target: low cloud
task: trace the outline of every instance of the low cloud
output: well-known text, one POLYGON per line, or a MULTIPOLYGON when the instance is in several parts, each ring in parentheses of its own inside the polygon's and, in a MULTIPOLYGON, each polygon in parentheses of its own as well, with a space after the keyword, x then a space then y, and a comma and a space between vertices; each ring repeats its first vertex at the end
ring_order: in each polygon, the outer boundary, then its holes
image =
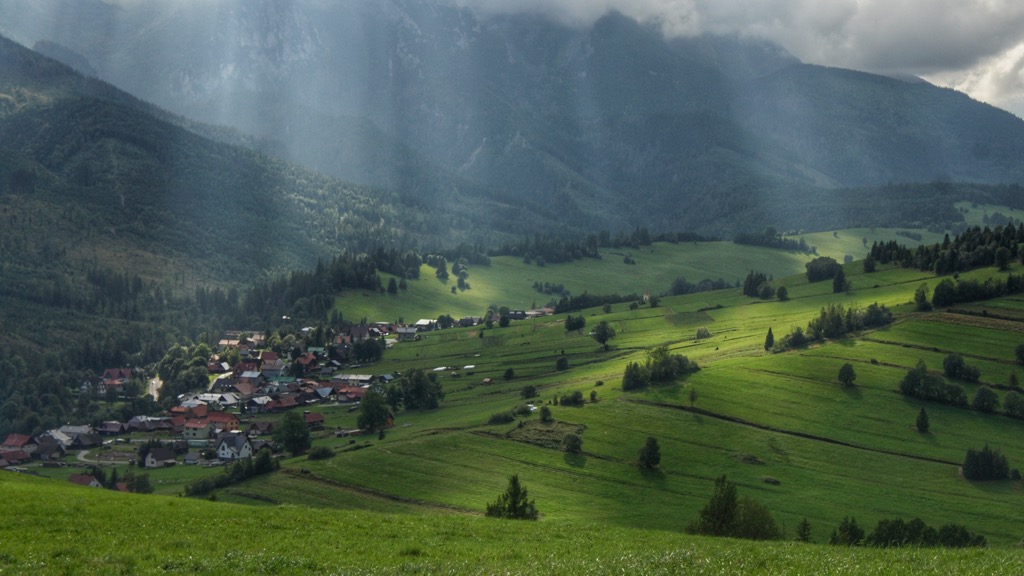
POLYGON ((658 23, 667 35, 690 35, 707 32, 764 38, 778 43, 805 62, 877 72, 913 73, 967 91, 977 98, 999 104, 1022 95, 1020 46, 1024 43, 1024 3, 1017 0, 799 0, 529 0, 455 0, 483 14, 525 12, 542 13, 570 25, 585 27, 612 9, 642 21, 658 23))

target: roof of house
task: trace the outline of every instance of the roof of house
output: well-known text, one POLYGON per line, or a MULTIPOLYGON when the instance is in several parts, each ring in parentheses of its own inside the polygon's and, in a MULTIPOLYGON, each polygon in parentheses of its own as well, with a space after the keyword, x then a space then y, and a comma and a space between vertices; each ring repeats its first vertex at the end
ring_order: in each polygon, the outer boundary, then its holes
POLYGON ((68 477, 68 481, 79 485, 88 486, 92 485, 94 483, 98 483, 97 479, 91 475, 79 474, 74 474, 68 477))
POLYGON ((207 416, 207 421, 214 423, 226 423, 237 422, 238 420, 237 416, 231 413, 227 412, 210 412, 207 416))
POLYGON ((211 423, 206 419, 193 418, 185 422, 184 427, 187 429, 202 429, 208 427, 211 423))
POLYGON ((30 435, 18 434, 13 433, 8 435, 2 445, 2 446, 6 447, 19 448, 36 443, 30 435))
POLYGON ((100 377, 105 380, 130 380, 132 377, 132 368, 107 368, 100 377))
POLYGON ((247 436, 242 434, 225 434, 220 437, 215 450, 219 451, 224 444, 230 449, 236 453, 241 451, 246 443, 250 443, 250 442, 247 436))
POLYGON ((22 450, 7 450, 3 451, 0 451, 0 457, 6 460, 10 463, 17 463, 26 461, 31 458, 29 454, 22 450))
POLYGON ((308 412, 304 414, 304 419, 307 424, 322 423, 324 422, 324 416, 322 413, 312 412, 308 412))
POLYGON ((157 461, 166 461, 175 460, 175 453, 171 448, 163 447, 153 447, 150 451, 150 456, 157 461))

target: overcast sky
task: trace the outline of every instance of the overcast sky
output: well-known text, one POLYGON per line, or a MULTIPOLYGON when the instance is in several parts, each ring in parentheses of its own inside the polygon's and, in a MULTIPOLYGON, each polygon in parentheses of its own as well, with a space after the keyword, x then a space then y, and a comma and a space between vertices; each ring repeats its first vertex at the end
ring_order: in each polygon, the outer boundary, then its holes
POLYGON ((510 12, 528 10, 547 13, 565 22, 586 26, 611 8, 641 20, 659 22, 666 34, 735 33, 769 39, 782 45, 804 62, 842 67, 878 73, 908 73, 920 76, 938 85, 951 87, 1024 117, 1024 0, 455 0, 461 4, 485 11, 510 12))

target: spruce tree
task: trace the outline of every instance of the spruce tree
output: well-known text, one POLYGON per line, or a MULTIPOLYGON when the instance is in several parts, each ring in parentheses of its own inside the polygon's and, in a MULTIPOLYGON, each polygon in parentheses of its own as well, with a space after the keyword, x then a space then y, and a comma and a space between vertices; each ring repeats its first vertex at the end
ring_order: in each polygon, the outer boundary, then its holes
POLYGON ((539 515, 533 500, 528 500, 528 490, 521 485, 517 473, 509 477, 509 482, 506 491, 499 496, 496 502, 488 504, 486 510, 486 516, 513 519, 525 519, 536 520, 539 515))
POLYGON ((917 417, 916 423, 916 427, 919 432, 926 433, 928 432, 930 427, 929 418, 924 408, 922 407, 917 417))
POLYGON ((661 457, 659 444, 656 438, 649 436, 639 454, 638 461, 639 466, 646 469, 654 469, 659 466, 661 457))
POLYGON ((728 536, 732 534, 737 524, 738 498, 736 486, 727 480, 727 476, 723 475, 716 480, 714 492, 710 500, 699 514, 697 519, 687 527, 687 531, 692 533, 716 536, 728 536))
POLYGON ((765 340, 764 349, 769 351, 773 348, 775 339, 772 330, 770 326, 765 340))
POLYGON ((811 535, 811 527, 808 520, 805 516, 798 525, 797 530, 797 540, 803 542, 812 542, 811 535))

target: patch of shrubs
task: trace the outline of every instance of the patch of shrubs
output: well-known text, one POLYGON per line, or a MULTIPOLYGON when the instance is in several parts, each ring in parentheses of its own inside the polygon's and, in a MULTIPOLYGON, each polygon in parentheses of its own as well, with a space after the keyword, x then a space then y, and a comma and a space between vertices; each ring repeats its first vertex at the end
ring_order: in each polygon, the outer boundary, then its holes
POLYGON ((584 397, 581 391, 576 390, 569 394, 561 396, 558 403, 563 406, 584 406, 584 397))
POLYGON ((929 373, 923 361, 919 361, 915 368, 909 370, 899 384, 900 391, 903 395, 964 407, 968 405, 966 392, 963 387, 957 384, 947 384, 939 376, 929 373))
POLYGON ((489 425, 501 424, 505 424, 513 422, 516 418, 514 413, 511 411, 505 411, 492 414, 487 421, 489 425))
POLYGON ((806 330, 798 326, 794 328, 792 332, 779 339, 773 349, 779 351, 801 347, 811 342, 839 338, 851 332, 887 325, 893 321, 892 313, 886 306, 874 303, 862 310, 851 308, 846 308, 840 304, 830 304, 820 310, 819 315, 808 323, 806 330))
POLYGON ((628 363, 625 369, 622 384, 622 390, 626 391, 642 388, 653 383, 671 382, 677 378, 700 370, 697 363, 689 360, 686 356, 678 354, 670 354, 667 347, 663 345, 648 352, 648 358, 643 365, 633 362, 628 363))
POLYGON ((312 449, 308 454, 308 460, 321 460, 328 459, 334 456, 335 452, 331 448, 324 446, 320 446, 312 449))

